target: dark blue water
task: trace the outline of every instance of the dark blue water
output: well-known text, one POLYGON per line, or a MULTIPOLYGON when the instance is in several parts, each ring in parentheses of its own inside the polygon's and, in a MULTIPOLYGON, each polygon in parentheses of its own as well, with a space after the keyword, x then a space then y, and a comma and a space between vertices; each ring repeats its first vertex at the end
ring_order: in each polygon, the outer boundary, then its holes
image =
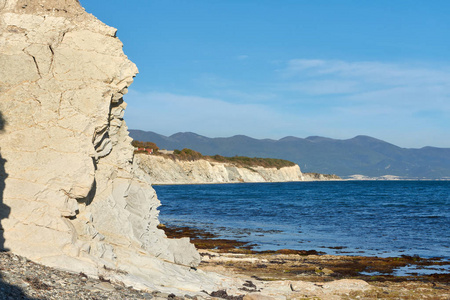
POLYGON ((450 260, 450 181, 345 181, 341 182, 314 182, 206 185, 186 185, 154 186, 162 205, 160 209, 160 221, 172 225, 194 227, 211 231, 225 238, 241 240, 256 244, 255 250, 275 250, 284 248, 302 250, 317 250, 332 254, 380 256, 418 255, 422 257, 441 257, 450 260))

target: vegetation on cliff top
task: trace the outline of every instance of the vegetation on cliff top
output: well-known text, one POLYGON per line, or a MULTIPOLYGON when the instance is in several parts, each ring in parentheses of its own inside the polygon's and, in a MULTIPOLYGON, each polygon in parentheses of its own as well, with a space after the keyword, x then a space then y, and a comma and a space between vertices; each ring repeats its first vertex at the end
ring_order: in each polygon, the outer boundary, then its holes
MULTIPOLYGON (((205 156, 201 154, 201 153, 191 149, 185 148, 181 150, 175 149, 172 154, 165 154, 158 151, 160 149, 153 143, 149 142, 145 142, 133 141, 131 144, 137 148, 150 148, 154 149, 154 155, 164 156, 175 160, 190 161, 195 161, 201 159, 207 160, 211 162, 215 162, 228 163, 233 164, 239 167, 245 167, 250 168, 259 166, 267 168, 275 168, 279 169, 285 167, 295 166, 295 163, 287 160, 270 158, 259 158, 255 157, 253 158, 242 156, 225 157, 220 155, 209 156, 205 156)), ((144 151, 135 150, 135 153, 147 153, 144 151)))
POLYGON ((206 156, 209 160, 218 162, 231 163, 244 167, 250 167, 259 166, 267 168, 275 168, 279 169, 283 167, 288 167, 293 166, 296 164, 288 160, 269 158, 259 158, 255 157, 253 158, 242 156, 226 157, 218 155, 212 156, 206 156))

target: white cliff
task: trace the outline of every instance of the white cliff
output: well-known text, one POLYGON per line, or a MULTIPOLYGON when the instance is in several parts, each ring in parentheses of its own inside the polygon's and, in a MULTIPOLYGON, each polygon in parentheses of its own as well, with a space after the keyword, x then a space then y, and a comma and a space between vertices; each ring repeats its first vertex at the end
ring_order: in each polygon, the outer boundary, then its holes
POLYGON ((107 26, 85 11, 76 0, 38 0, 34 1, 0 0, 0 117, 0 163, 1 247, 40 263, 90 275, 120 280, 139 288, 177 289, 189 291, 214 290, 220 287, 221 277, 192 270, 200 261, 200 256, 188 239, 168 240, 162 230, 157 229, 159 202, 147 176, 133 165, 133 149, 123 116, 126 105, 122 98, 138 69, 123 53, 122 44, 116 36, 116 29, 107 26))
POLYGON ((154 155, 136 154, 136 160, 140 167, 149 175, 150 179, 153 184, 196 184, 219 183, 258 182, 279 182, 302 181, 303 176, 298 165, 279 168, 267 168, 259 166, 251 167, 240 167, 231 163, 215 162, 204 159, 200 159, 192 161, 180 160, 176 160, 166 157, 154 155))

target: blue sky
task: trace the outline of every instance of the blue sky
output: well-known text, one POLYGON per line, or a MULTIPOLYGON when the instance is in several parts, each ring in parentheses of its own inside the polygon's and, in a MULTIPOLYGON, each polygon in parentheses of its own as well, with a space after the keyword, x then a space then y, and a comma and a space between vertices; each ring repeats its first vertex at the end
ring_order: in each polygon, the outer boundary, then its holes
POLYGON ((125 98, 128 105, 125 117, 129 128, 147 130, 166 135, 188 131, 211 137, 222 137, 243 134, 253 137, 278 139, 287 136, 305 137, 315 135, 341 139, 351 138, 357 135, 369 135, 403 147, 418 148, 425 146, 450 147, 450 1, 379 0, 375 1, 271 0, 133 0, 126 1, 80 0, 84 7, 105 23, 118 29, 118 36, 124 44, 124 52, 138 67, 140 72, 125 98))

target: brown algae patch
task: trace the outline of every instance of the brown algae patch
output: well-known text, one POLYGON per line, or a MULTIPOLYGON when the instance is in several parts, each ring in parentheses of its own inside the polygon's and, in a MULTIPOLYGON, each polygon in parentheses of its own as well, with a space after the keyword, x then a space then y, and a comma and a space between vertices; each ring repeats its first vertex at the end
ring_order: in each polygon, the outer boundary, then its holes
MULTIPOLYGON (((202 256, 202 261, 199 267, 205 271, 211 271, 233 277, 240 277, 245 279, 277 284, 284 282, 292 286, 302 282, 310 282, 319 287, 328 282, 337 281, 341 279, 359 279, 368 282, 372 288, 364 291, 352 291, 341 294, 339 299, 450 299, 450 273, 440 274, 396 276, 396 270, 413 266, 416 269, 434 267, 449 266, 449 262, 443 261, 439 258, 426 259, 415 256, 390 257, 386 258, 358 256, 344 256, 329 255, 313 250, 296 250, 284 249, 276 251, 252 251, 254 245, 245 242, 218 238, 218 236, 206 231, 184 227, 172 227, 161 225, 158 227, 164 230, 169 238, 190 237, 202 256)), ((320 296, 304 295, 298 299, 320 299, 320 296)))
POLYGON ((157 227, 163 229, 169 238, 189 237, 203 257, 201 266, 209 268, 224 267, 246 275, 265 280, 304 280, 318 282, 330 281, 340 279, 360 279, 370 282, 391 282, 418 281, 440 283, 450 285, 450 273, 439 273, 423 275, 413 274, 396 275, 396 270, 413 266, 418 272, 422 268, 449 266, 449 262, 436 258, 427 259, 416 256, 385 257, 347 256, 327 255, 323 252, 312 250, 299 250, 283 249, 275 251, 258 251, 252 250, 255 245, 245 242, 228 239, 221 239, 216 235, 207 231, 188 227, 175 227, 161 225, 157 227))
POLYGON ((253 246, 246 242, 238 241, 237 240, 223 239, 218 238, 218 236, 212 233, 206 231, 188 227, 171 227, 160 224, 157 228, 164 230, 164 231, 168 238, 178 238, 189 237, 197 249, 215 249, 227 251, 241 251, 245 252, 250 250, 253 246))

